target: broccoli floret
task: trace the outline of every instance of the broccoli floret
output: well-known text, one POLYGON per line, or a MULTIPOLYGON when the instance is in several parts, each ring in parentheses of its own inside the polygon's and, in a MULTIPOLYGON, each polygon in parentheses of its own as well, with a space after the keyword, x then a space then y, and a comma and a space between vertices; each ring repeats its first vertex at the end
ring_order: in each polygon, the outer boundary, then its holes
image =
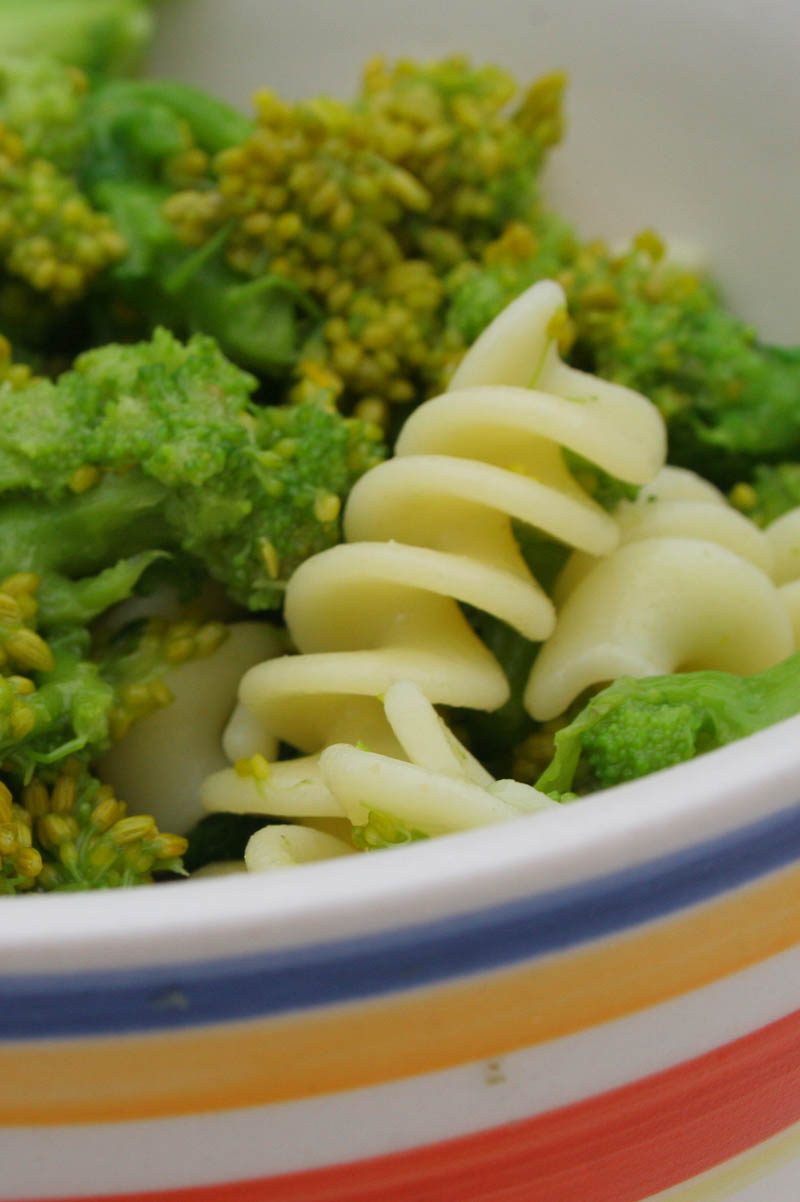
POLYGON ((210 156, 247 139, 253 123, 226 104, 182 83, 147 80, 114 82, 92 90, 82 112, 88 140, 78 178, 95 206, 107 213, 127 244, 127 253, 111 277, 106 296, 100 296, 92 310, 95 341, 140 337, 161 323, 183 336, 198 331, 214 335, 224 351, 244 367, 265 372, 283 371, 293 362, 298 339, 306 337, 311 303, 292 284, 273 275, 247 280, 225 263, 224 251, 229 231, 223 227, 198 248, 184 246, 166 215, 169 201, 206 179, 210 156))
POLYGON ((106 214, 95 212, 70 177, 62 173, 48 160, 28 157, 18 135, 0 125, 0 265, 5 273, 23 280, 32 290, 46 294, 57 306, 73 301, 82 296, 96 277, 124 255, 125 244, 106 214))
POLYGON ((44 55, 100 75, 123 73, 137 67, 154 31, 151 4, 146 0, 0 0, 0 44, 5 52, 21 56, 44 55))
POLYGON ((152 619, 146 622, 133 623, 110 638, 97 638, 93 651, 102 679, 113 689, 113 703, 108 714, 109 737, 113 742, 123 738, 133 723, 153 712, 170 704, 173 698, 163 679, 165 673, 184 663, 213 654, 227 638, 228 628, 219 621, 200 622, 188 619, 180 619, 171 622, 161 619, 152 619))
POLYGON ((571 264, 578 251, 578 242, 572 229, 558 216, 544 211, 535 211, 527 224, 513 222, 501 236, 484 248, 480 259, 469 261, 451 274, 448 280, 448 301, 446 323, 451 336, 463 348, 468 347, 508 304, 538 280, 546 278, 560 278, 565 268, 571 264))
MULTIPOLYGON (((213 653, 228 635, 222 622, 182 619, 171 622, 157 619, 135 623, 115 633, 91 631, 81 624, 53 624, 52 607, 34 573, 15 573, 0 584, 0 765, 6 778, 23 786, 46 768, 55 768, 77 754, 83 763, 95 762, 138 720, 173 700, 163 675, 181 664, 213 653)), ((104 592, 109 605, 122 598, 123 589, 104 592)), ((62 623, 66 616, 63 607, 57 616, 62 623)), ((77 614, 82 623, 86 613, 77 614)))
MULTIPOLYGON (((40 632, 47 631, 48 614, 38 575, 19 571, 0 583, 0 764, 26 783, 43 764, 53 765, 77 752, 95 758, 138 717, 171 699, 162 686, 158 691, 157 677, 173 664, 174 635, 158 637, 141 633, 139 655, 122 655, 115 646, 101 654, 92 649, 90 632, 81 625, 50 627, 47 638, 40 632)), ((180 650, 188 644, 187 657, 202 653, 209 636, 202 629, 190 640, 182 636, 180 650)), ((109 604, 121 598, 122 589, 108 594, 109 604)))
POLYGON ((310 403, 286 409, 257 407, 249 400, 257 382, 225 359, 212 339, 197 335, 184 345, 162 330, 149 342, 131 346, 110 346, 84 354, 58 382, 35 381, 20 391, 0 391, 0 575, 22 570, 75 579, 107 570, 125 558, 156 551, 181 551, 200 561, 234 599, 255 610, 279 606, 287 578, 304 558, 338 541, 341 501, 357 478, 381 457, 376 429, 310 403))
POLYGON ((78 164, 86 142, 86 133, 83 120, 83 108, 88 87, 87 78, 82 71, 36 54, 17 56, 4 53, 0 57, 0 121, 19 136, 28 155, 47 159, 64 171, 73 171, 78 164))
POLYGON ((671 462, 695 469, 718 484, 730 485, 756 461, 785 457, 800 446, 800 352, 761 344, 752 329, 725 310, 713 285, 695 274, 663 260, 663 247, 653 235, 643 235, 625 256, 611 256, 602 248, 587 248, 578 258, 566 283, 577 336, 573 353, 600 374, 644 393, 659 407, 668 425, 671 462))
POLYGON ((323 99, 289 105, 267 91, 257 97, 258 126, 247 138, 217 155, 206 178, 173 194, 164 210, 186 245, 201 254, 220 246, 226 266, 267 293, 274 304, 273 325, 278 329, 277 310, 283 307, 286 338, 257 367, 265 371, 293 370, 295 400, 324 387, 346 405, 359 404, 361 412, 386 416, 386 402, 409 403, 441 387, 455 359, 444 321, 445 275, 498 236, 507 223, 532 215, 543 156, 560 131, 561 77, 550 77, 532 88, 515 113, 504 110, 516 87, 507 75, 493 68, 478 69, 459 59, 425 67, 404 63, 389 71, 380 62, 369 66, 362 92, 351 105, 323 99))
POLYGON ((15 362, 11 344, 7 338, 0 334, 0 392, 17 390, 29 385, 32 378, 32 372, 30 366, 24 363, 15 362))
POLYGON ((759 526, 765 527, 794 508, 800 507, 800 463, 794 462, 771 465, 761 465, 755 468, 751 481, 738 483, 731 492, 729 500, 759 526))
POLYGON ((784 457, 800 447, 800 351, 759 344, 753 330, 726 311, 712 283, 664 258, 664 246, 651 231, 638 236, 629 252, 614 254, 601 242, 582 245, 557 219, 542 217, 527 230, 518 226, 486 251, 481 262, 468 265, 452 275, 447 323, 452 335, 468 346, 503 307, 538 279, 552 275, 566 288, 570 317, 562 336, 562 350, 573 364, 644 393, 660 408, 669 429, 670 462, 695 469, 723 487, 732 484, 761 460, 784 457))
POLYGON ((183 837, 159 831, 151 816, 127 814, 125 805, 116 798, 112 789, 95 778, 78 759, 72 759, 55 770, 44 769, 15 795, 4 782, 0 782, 0 894, 40 891, 69 891, 139 885, 152 882, 156 873, 183 873, 181 858, 188 844, 183 837))
POLYGON ((13 654, 8 639, 4 647, 10 666, 27 672, 25 678, 14 675, 1 677, 4 710, 0 744, 0 758, 5 770, 27 782, 42 764, 54 764, 77 752, 99 753, 109 745, 109 717, 114 701, 114 688, 103 679, 98 665, 88 659, 89 632, 73 630, 54 637, 47 643, 30 628, 23 627, 11 638, 23 647, 23 662, 13 654))
POLYGON ((555 756, 536 784, 541 791, 562 794, 577 784, 582 792, 607 787, 647 775, 742 738, 800 712, 800 653, 759 674, 745 678, 721 672, 707 671, 644 679, 622 678, 592 698, 574 720, 555 734, 555 756))
POLYGON ((366 67, 363 88, 355 107, 369 124, 375 148, 394 164, 409 172, 425 190, 429 199, 426 209, 427 236, 433 232, 459 239, 466 252, 458 257, 475 256, 512 221, 528 222, 535 213, 538 197, 538 179, 547 150, 561 139, 563 131, 562 97, 566 80, 562 72, 546 76, 531 85, 515 108, 508 110, 519 89, 511 75, 494 66, 474 67, 467 59, 457 57, 430 64, 401 61, 389 69, 380 57, 366 67))

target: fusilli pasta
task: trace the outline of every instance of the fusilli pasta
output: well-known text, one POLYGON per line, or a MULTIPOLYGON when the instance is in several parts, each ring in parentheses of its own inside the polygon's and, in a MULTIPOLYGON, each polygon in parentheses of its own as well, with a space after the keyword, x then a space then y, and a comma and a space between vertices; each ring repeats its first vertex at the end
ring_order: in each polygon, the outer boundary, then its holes
POLYGON ((787 607, 793 626, 796 649, 800 649, 800 508, 796 508, 770 524, 766 532, 773 549, 775 558, 775 569, 774 574, 782 598, 787 607))
POLYGON ((623 503, 617 512, 621 545, 610 555, 596 562, 585 556, 573 557, 560 580, 556 595, 562 607, 554 634, 544 645, 531 674, 525 699, 529 712, 541 721, 557 716, 586 689, 626 675, 645 676, 699 668, 714 668, 746 675, 767 668, 791 653, 794 642, 784 602, 772 578, 776 558, 770 539, 745 517, 733 510, 715 488, 693 473, 668 467, 633 503, 623 503))
MULTIPOLYGON (((523 521, 592 556, 609 555, 620 539, 619 524, 576 483, 561 454, 565 448, 621 480, 642 486, 653 478, 664 462, 665 440, 662 419, 642 396, 565 366, 557 354, 557 334, 566 309, 560 286, 546 280, 519 297, 483 334, 461 364, 447 393, 424 404, 409 418, 398 440, 395 457, 366 474, 351 493, 343 524, 348 542, 309 559, 291 578, 286 597, 286 623, 300 655, 273 660, 249 671, 242 682, 234 732, 246 730, 254 716, 260 728, 310 755, 273 766, 268 781, 229 769, 207 780, 203 797, 209 808, 243 809, 298 816, 351 814, 342 774, 367 773, 372 790, 382 789, 387 768, 375 768, 369 756, 393 759, 393 804, 423 786, 428 766, 415 760, 407 728, 402 738, 382 697, 398 682, 412 682, 429 703, 493 710, 505 702, 509 687, 498 664, 475 634, 458 605, 464 603, 493 614, 535 642, 548 638, 556 624, 553 604, 530 574, 512 533, 512 520, 523 521), (319 758, 319 752, 332 744, 344 744, 319 758)), ((484 776, 474 800, 476 812, 503 809, 484 776)), ((415 709, 420 743, 435 736, 435 710, 415 709)), ((471 825, 462 789, 459 825, 471 825)), ((230 735, 237 755, 244 755, 242 741, 230 735)))

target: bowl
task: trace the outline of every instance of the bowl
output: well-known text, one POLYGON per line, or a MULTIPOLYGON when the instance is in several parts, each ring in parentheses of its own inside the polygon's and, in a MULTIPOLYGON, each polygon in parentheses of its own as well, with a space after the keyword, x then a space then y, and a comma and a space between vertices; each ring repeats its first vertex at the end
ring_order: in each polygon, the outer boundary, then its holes
MULTIPOLYGON (((526 822, 416 844, 400 851, 278 873, 105 894, 6 898, 0 937, 0 1200, 7 1202, 97 1199, 142 1202, 772 1202, 795 1202, 800 1193, 800 718, 693 762, 526 822)), ((619 237, 649 223, 706 247, 737 308, 773 337, 798 338, 793 281, 800 240, 790 209, 800 190, 796 124, 800 27, 793 4, 772 3, 767 13, 714 1, 501 2, 490 11, 472 1, 295 0, 291 6, 247 0, 176 0, 165 8, 153 68, 209 85, 237 100, 265 81, 286 92, 348 91, 363 60, 375 52, 432 57, 461 50, 508 66, 524 78, 564 65, 574 78, 570 140, 551 171, 552 198, 586 228, 619 237)))

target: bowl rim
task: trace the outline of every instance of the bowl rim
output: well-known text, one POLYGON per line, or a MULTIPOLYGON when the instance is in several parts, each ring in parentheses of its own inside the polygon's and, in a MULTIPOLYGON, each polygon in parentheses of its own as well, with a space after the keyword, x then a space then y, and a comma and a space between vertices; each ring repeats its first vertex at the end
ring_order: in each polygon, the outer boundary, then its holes
POLYGON ((800 714, 705 756, 568 805, 505 824, 454 834, 398 849, 402 854, 349 857, 264 875, 237 875, 142 888, 85 893, 20 896, 2 899, 14 920, 0 927, 0 980, 8 974, 119 968, 228 958, 253 952, 340 941, 347 937, 427 923, 454 915, 476 915, 504 901, 538 895, 581 881, 602 880, 621 869, 653 861, 749 825, 800 802, 800 714))

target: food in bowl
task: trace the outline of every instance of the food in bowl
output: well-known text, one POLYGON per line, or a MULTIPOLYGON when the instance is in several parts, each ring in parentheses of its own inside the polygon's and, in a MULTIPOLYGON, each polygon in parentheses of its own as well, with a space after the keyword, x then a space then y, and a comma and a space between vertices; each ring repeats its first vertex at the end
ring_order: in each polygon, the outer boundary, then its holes
POLYGON ((93 80, 50 61, 8 58, 2 68, 4 322, 8 335, 0 445, 5 699, 2 888, 7 893, 148 883, 221 858, 262 869, 405 843, 568 804, 580 795, 675 764, 800 711, 798 584, 800 353, 763 344, 724 307, 712 284, 647 231, 619 250, 583 240, 539 198, 540 167, 561 133, 562 76, 545 76, 519 99, 506 72, 465 62, 369 64, 356 100, 286 103, 266 91, 257 97, 255 121, 187 85, 150 79, 93 80), (231 768, 207 760, 221 717, 194 713, 191 746, 179 733, 188 703, 205 693, 234 701, 229 667, 234 649, 242 699, 224 735, 231 768), (208 808, 232 816, 196 827, 201 792, 208 808), (128 815, 118 793, 146 811, 128 815), (144 762, 151 798, 139 795, 144 762))

